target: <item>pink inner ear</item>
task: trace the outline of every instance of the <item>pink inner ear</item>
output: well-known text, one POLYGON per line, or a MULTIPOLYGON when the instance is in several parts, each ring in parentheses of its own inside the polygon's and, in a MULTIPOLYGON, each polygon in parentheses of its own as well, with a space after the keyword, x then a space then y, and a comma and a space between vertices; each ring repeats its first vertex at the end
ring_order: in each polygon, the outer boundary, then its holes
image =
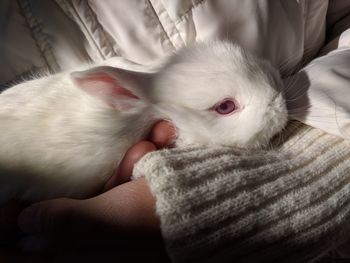
POLYGON ((84 90, 92 95, 98 96, 105 95, 114 97, 118 98, 122 96, 122 97, 126 97, 134 99, 140 99, 130 91, 124 88, 118 84, 117 80, 110 76, 106 74, 93 74, 95 75, 83 76, 84 77, 79 76, 75 76, 75 80, 78 85, 84 90))
POLYGON ((130 109, 136 107, 138 107, 140 99, 139 97, 135 95, 129 90, 125 88, 120 85, 115 77, 108 74, 104 72, 72 72, 71 76, 74 82, 77 86, 88 94, 94 97, 99 99, 104 102, 108 105, 114 108, 122 111, 130 109))
POLYGON ((128 90, 124 88, 119 86, 115 86, 113 90, 114 92, 115 93, 121 96, 124 96, 135 99, 139 99, 139 97, 138 97, 132 93, 128 90))
POLYGON ((130 98, 139 99, 139 97, 138 97, 128 90, 120 86, 116 80, 108 75, 98 75, 94 76, 90 76, 88 81, 93 81, 102 82, 107 84, 107 83, 111 84, 111 93, 114 93, 115 95, 128 97, 130 98))

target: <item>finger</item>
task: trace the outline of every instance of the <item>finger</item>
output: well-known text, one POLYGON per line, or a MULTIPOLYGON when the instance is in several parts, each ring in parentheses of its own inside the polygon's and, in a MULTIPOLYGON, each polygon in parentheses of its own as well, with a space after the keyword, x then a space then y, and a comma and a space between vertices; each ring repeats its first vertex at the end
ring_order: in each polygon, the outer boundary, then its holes
POLYGON ((79 209, 83 209, 84 204, 86 200, 78 200, 66 198, 61 198, 40 202, 32 205, 23 210, 19 215, 17 219, 18 225, 22 231, 28 233, 32 233, 53 232, 57 224, 58 225, 62 225, 66 222, 63 221, 70 217, 74 217, 73 212, 78 212, 79 209))
POLYGON ((116 186, 129 181, 132 174, 133 167, 136 162, 144 155, 149 152, 162 148, 167 147, 171 147, 176 137, 176 132, 174 126, 168 121, 160 121, 154 125, 149 135, 149 138, 151 142, 147 141, 143 141, 131 147, 126 153, 124 157, 120 163, 116 171, 108 181, 102 191, 106 191, 116 186))
POLYGON ((164 121, 157 122, 153 127, 149 135, 148 139, 156 145, 157 149, 159 149, 167 147, 172 147, 176 138, 176 130, 174 126, 171 122, 163 120, 164 121))
MULTIPOLYGON (((24 240, 26 248, 33 251, 37 246, 47 249, 54 247, 64 249, 84 249, 91 248, 95 252, 100 249, 104 253, 108 251, 115 253, 115 249, 118 248, 117 257, 122 252, 130 257, 135 249, 144 255, 155 249, 161 253, 162 257, 166 256, 163 245, 160 232, 159 220, 155 212, 155 201, 144 178, 142 178, 123 184, 95 198, 84 200, 60 199, 52 200, 43 202, 33 205, 22 212, 18 220, 18 222, 22 230, 33 234, 34 235, 24 240)), ((154 258, 154 253, 149 254, 154 258)))
POLYGON ((149 152, 154 151, 156 150, 156 146, 152 143, 147 141, 141 141, 135 145, 130 148, 126 153, 124 157, 120 163, 118 168, 114 175, 109 179, 105 186, 103 191, 106 191, 116 186, 129 181, 131 177, 134 165, 142 156, 149 152))
POLYGON ((120 185, 94 198, 83 200, 78 200, 66 198, 61 198, 42 202, 32 205, 21 212, 18 218, 18 224, 23 231, 29 233, 43 233, 49 235, 56 236, 77 233, 84 236, 86 233, 93 234, 104 229, 112 232, 115 231, 129 231, 137 230, 154 231, 159 228, 159 220, 155 213, 155 201, 144 178, 142 178, 120 185))
POLYGON ((0 225, 12 224, 12 223, 16 222, 16 219, 18 215, 28 204, 14 200, 12 200, 0 206, 0 225))
POLYGON ((27 204, 13 200, 1 205, 0 208, 0 244, 9 244, 16 241, 21 235, 21 232, 17 224, 17 218, 19 214, 27 205, 27 204))
POLYGON ((155 199, 151 192, 146 179, 142 177, 119 186, 103 194, 93 200, 96 206, 100 207, 100 202, 102 202, 110 209, 108 214, 118 214, 118 224, 123 227, 124 230, 134 230, 150 232, 158 231, 160 228, 160 223, 155 211, 155 199))

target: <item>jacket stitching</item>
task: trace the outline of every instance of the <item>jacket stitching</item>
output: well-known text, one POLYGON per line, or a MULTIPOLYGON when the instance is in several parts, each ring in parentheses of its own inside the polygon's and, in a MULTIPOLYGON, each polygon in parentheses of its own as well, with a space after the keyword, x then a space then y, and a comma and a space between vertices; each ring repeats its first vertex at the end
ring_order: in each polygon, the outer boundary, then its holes
MULTIPOLYGON (((198 0, 193 2, 195 3, 180 16, 182 17, 186 15, 195 8, 205 3, 206 2, 208 1, 206 0, 198 0)), ((182 19, 183 18, 179 19, 182 20, 182 19)))
POLYGON ((113 46, 109 40, 105 30, 104 30, 102 25, 99 21, 94 11, 90 5, 89 1, 86 1, 85 3, 87 13, 88 12, 87 16, 91 18, 95 24, 95 31, 96 31, 102 35, 103 39, 101 39, 100 45, 106 47, 111 52, 113 56, 116 56, 118 52, 115 51, 117 50, 114 50, 113 46))
POLYGON ((307 15, 309 11, 309 8, 308 1, 305 1, 303 2, 304 4, 303 16, 304 22, 304 30, 303 34, 304 42, 303 46, 305 50, 305 43, 306 45, 305 41, 306 37, 305 35, 307 31, 308 27, 308 23, 309 17, 307 15))
POLYGON ((97 42, 87 27, 79 13, 75 7, 72 2, 69 2, 58 0, 55 1, 60 5, 64 12, 68 14, 72 19, 74 22, 78 24, 84 34, 86 38, 88 38, 89 44, 90 42, 103 60, 105 57, 103 53, 99 48, 97 42))
POLYGON ((202 5, 206 3, 208 1, 206 0, 198 0, 196 3, 183 13, 179 19, 175 22, 175 25, 177 25, 181 23, 187 16, 189 12, 193 11, 193 9, 197 8, 202 5))
MULTIPOLYGON (((181 34, 177 27, 176 28, 177 23, 173 20, 172 19, 170 15, 169 14, 168 10, 165 8, 164 7, 164 3, 163 5, 163 9, 165 12, 167 16, 169 22, 170 21, 173 25, 175 27, 173 27, 176 32, 176 35, 179 36, 182 41, 183 44, 185 44, 185 40, 183 39, 181 34)), ((169 35, 168 31, 167 33, 170 38, 175 34, 173 34, 169 35)), ((159 20, 159 16, 157 14, 157 16, 159 20)), ((161 20, 160 22, 162 23, 161 20)), ((164 29, 165 31, 165 28, 164 29)))
POLYGON ((42 21, 40 21, 33 15, 31 6, 30 1, 26 0, 17 0, 18 5, 29 29, 38 48, 41 53, 46 65, 50 72, 60 71, 60 67, 56 59, 51 45, 46 34, 43 31, 42 21))
POLYGON ((150 0, 147 0, 146 2, 149 10, 154 14, 149 17, 155 22, 155 24, 160 26, 164 34, 161 34, 162 40, 162 41, 167 40, 168 40, 174 50, 176 50, 175 46, 174 45, 168 35, 167 32, 163 26, 150 0))
POLYGON ((83 17, 79 11, 73 3, 73 1, 56 0, 57 3, 66 14, 76 23, 77 23, 83 33, 89 42, 90 46, 93 48, 94 52, 98 53, 101 59, 105 59, 106 57, 105 52, 101 49, 101 45, 105 44, 107 41, 109 42, 105 46, 108 50, 106 51, 112 53, 114 57, 117 52, 113 48, 109 41, 106 38, 104 31, 101 25, 96 21, 96 17, 93 16, 93 10, 88 6, 86 1, 82 2, 83 4, 82 13, 83 11, 83 17), (87 25, 87 23, 92 23, 95 31, 102 34, 101 38, 104 38, 106 42, 100 39, 100 41, 94 36, 90 29, 87 25), (86 22, 84 18, 84 14, 92 22, 86 22))

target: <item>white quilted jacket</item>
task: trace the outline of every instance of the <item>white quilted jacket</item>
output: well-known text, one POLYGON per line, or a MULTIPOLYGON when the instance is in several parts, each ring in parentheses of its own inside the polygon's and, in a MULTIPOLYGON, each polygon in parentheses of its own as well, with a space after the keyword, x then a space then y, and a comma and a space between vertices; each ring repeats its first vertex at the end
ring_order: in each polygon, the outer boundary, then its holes
POLYGON ((116 56, 120 56, 142 64, 151 64, 159 58, 195 41, 219 38, 237 42, 256 54, 267 58, 285 73, 290 73, 299 62, 307 62, 317 54, 327 41, 332 40, 331 44, 323 49, 324 54, 332 49, 342 49, 336 54, 330 54, 305 69, 308 81, 296 74, 289 83, 295 84, 290 90, 294 95, 286 94, 293 98, 291 105, 294 118, 344 138, 350 138, 350 107, 347 103, 350 99, 349 83, 350 73, 342 69, 350 67, 349 34, 346 30, 350 23, 350 1, 344 0, 331 1, 325 0, 162 0, 69 0, 17 0, 2 0, 0 4, 0 57, 2 65, 0 72, 0 87, 5 88, 15 81, 19 81, 34 72, 47 68, 53 72, 70 69, 85 61, 100 61, 116 56), (302 99, 294 99, 295 94, 303 94, 302 99))
POLYGON ((295 61, 301 57, 305 49, 311 49, 314 54, 324 44, 325 34, 325 22, 328 0, 289 0, 285 1, 225 0, 106 0, 99 1, 95 0, 84 1, 76 0, 50 0, 46 1, 32 0, 22 0, 16 1, 6 0, 1 2, 0 7, 1 60, 7 67, 0 70, 0 82, 6 82, 25 72, 46 67, 56 71, 72 67, 85 60, 99 61, 115 56, 122 56, 143 64, 147 64, 158 58, 194 41, 217 38, 226 38, 238 42, 252 51, 269 58, 276 63, 282 63, 288 58, 295 61))

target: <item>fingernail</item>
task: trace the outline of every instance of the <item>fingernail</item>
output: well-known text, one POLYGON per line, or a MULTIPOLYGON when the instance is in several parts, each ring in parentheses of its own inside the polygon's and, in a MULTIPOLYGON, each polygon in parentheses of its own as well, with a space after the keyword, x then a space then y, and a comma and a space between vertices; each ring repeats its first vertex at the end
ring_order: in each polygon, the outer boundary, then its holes
POLYGON ((42 210, 29 207, 30 208, 27 208, 19 214, 17 222, 18 222, 18 225, 23 232, 31 233, 32 232, 38 232, 40 231, 41 211, 42 210))
POLYGON ((48 244, 47 240, 39 236, 34 236, 29 235, 31 236, 26 236, 21 239, 17 244, 18 247, 24 252, 37 252, 42 251, 48 248, 49 245, 48 244))

